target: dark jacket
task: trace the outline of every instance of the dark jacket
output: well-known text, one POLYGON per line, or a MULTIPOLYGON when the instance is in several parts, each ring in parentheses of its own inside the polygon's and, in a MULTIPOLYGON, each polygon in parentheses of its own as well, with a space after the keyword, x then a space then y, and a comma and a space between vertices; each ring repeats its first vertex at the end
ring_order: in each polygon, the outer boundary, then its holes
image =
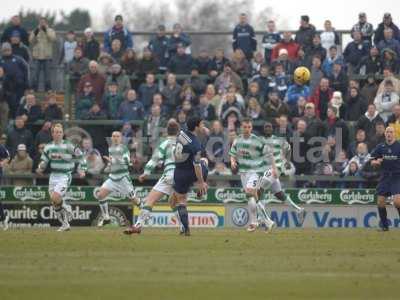
POLYGON ((357 70, 356 72, 362 75, 374 74, 378 74, 381 73, 382 69, 382 64, 381 60, 379 56, 374 57, 370 55, 363 57, 360 61, 359 65, 357 66, 357 70))
POLYGON ((138 66, 138 74, 140 78, 140 79, 144 79, 146 74, 149 73, 157 74, 159 69, 159 64, 158 60, 154 57, 153 56, 149 59, 146 59, 144 58, 139 61, 138 66))
POLYGON ((99 42, 95 39, 94 38, 89 41, 86 41, 84 44, 83 49, 83 53, 84 57, 85 57, 91 61, 92 60, 93 60, 97 61, 100 55, 100 47, 99 42))
POLYGON ((346 105, 347 109, 346 110, 346 114, 344 119, 347 121, 358 121, 361 115, 363 115, 367 109, 368 104, 366 100, 359 95, 355 96, 357 97, 350 97, 349 95, 346 101, 346 105))
POLYGON ((296 43, 300 44, 304 48, 306 53, 308 53, 309 48, 312 46, 312 41, 316 31, 315 27, 312 25, 310 23, 308 27, 300 27, 296 33, 295 40, 296 43))
POLYGON ((366 113, 361 116, 357 122, 356 129, 362 129, 365 131, 367 140, 369 140, 374 136, 376 132, 375 127, 377 122, 381 122, 384 123, 383 119, 379 116, 378 112, 377 111, 375 115, 373 118, 369 118, 366 113))
POLYGON ((159 63, 159 68, 161 71, 165 71, 168 63, 169 57, 168 47, 170 42, 168 37, 166 36, 156 36, 152 39, 151 39, 148 46, 149 48, 157 59, 159 63))
POLYGON ((168 70, 173 73, 178 74, 189 74, 191 73, 191 69, 193 65, 194 61, 191 55, 185 54, 181 55, 176 55, 172 57, 169 63, 168 70))
POLYGON ((90 116, 88 116, 90 108, 96 103, 95 95, 91 93, 92 94, 84 95, 80 95, 76 101, 76 119, 81 120, 87 119, 90 116))
POLYGON ((345 61, 355 67, 357 67, 363 57, 368 55, 370 46, 368 42, 363 40, 358 43, 354 41, 350 42, 346 47, 343 53, 343 54, 345 61))
POLYGON ((156 94, 159 90, 158 91, 158 87, 155 83, 151 86, 150 86, 145 83, 144 83, 142 84, 141 84, 138 90, 138 94, 139 96, 138 98, 143 105, 144 109, 146 113, 150 111, 149 110, 152 104, 154 94, 156 94))
POLYGON ((331 74, 331 76, 328 76, 332 90, 337 91, 339 91, 343 94, 341 95, 346 95, 347 91, 348 79, 348 77, 344 70, 340 70, 342 71, 336 76, 335 74, 331 74))
POLYGON ((44 119, 47 120, 62 120, 63 118, 63 116, 61 108, 56 104, 52 105, 48 105, 45 110, 44 113, 44 119))
POLYGON ((125 121, 136 120, 143 120, 145 115, 144 110, 143 104, 138 100, 132 101, 125 100, 119 107, 118 114, 118 119, 121 120, 125 121))
POLYGON ((32 123, 42 118, 43 116, 42 111, 40 105, 33 105, 32 107, 28 108, 25 104, 21 104, 18 108, 17 111, 16 116, 25 115, 29 116, 28 117, 27 123, 32 123))
POLYGON ((15 55, 21 57, 25 62, 29 64, 30 60, 30 56, 29 49, 24 44, 20 43, 19 45, 13 44, 12 45, 12 51, 13 55, 15 55))
POLYGON ((8 150, 9 150, 11 157, 15 157, 14 156, 17 150, 17 146, 20 144, 25 144, 30 155, 32 156, 34 151, 33 147, 34 143, 33 138, 31 131, 24 127, 25 128, 18 128, 14 127, 9 133, 7 137, 6 145, 8 150))
POLYGON ((118 112, 120 104, 123 102, 123 97, 119 94, 112 95, 112 94, 107 93, 104 95, 103 102, 103 106, 102 106, 107 113, 109 118, 110 119, 114 120, 118 119, 118 112))
POLYGON ((217 71, 219 75, 220 74, 221 74, 223 70, 225 64, 229 62, 229 60, 227 58, 223 57, 222 60, 216 60, 215 56, 211 61, 209 67, 209 72, 212 71, 217 71))
POLYGON ((10 56, 2 56, 0 60, 0 65, 3 66, 4 70, 7 75, 7 78, 15 83, 14 86, 16 87, 23 88, 25 89, 28 84, 28 66, 24 60, 18 56, 12 55, 10 56))
POLYGON ((14 31, 16 31, 19 33, 21 41, 27 46, 29 46, 29 36, 27 31, 23 27, 19 26, 18 26, 13 25, 9 26, 5 29, 1 38, 1 43, 8 42, 10 42, 11 37, 14 31))
MULTIPOLYGON (((386 26, 382 21, 378 26, 375 32, 374 39, 374 44, 376 45, 380 44, 378 43, 384 39, 384 30, 386 26)), ((393 31, 393 38, 400 40, 400 31, 398 27, 392 22, 389 26, 393 31)))
POLYGON ((127 27, 117 28, 114 25, 110 30, 106 31, 104 35, 104 46, 105 50, 109 53, 111 53, 111 45, 113 40, 118 38, 121 42, 121 49, 124 50, 128 48, 133 48, 133 44, 132 35, 126 28, 127 27))
POLYGON ((203 120, 210 121, 216 120, 217 118, 214 106, 211 104, 206 105, 208 106, 203 106, 199 104, 197 107, 197 110, 199 117, 203 119, 203 120))
POLYGON ((186 47, 190 46, 192 42, 190 36, 187 34, 182 32, 178 37, 172 36, 170 37, 168 46, 169 56, 170 58, 174 56, 177 52, 177 50, 178 44, 182 44, 185 48, 186 47))
MULTIPOLYGON (((341 141, 342 149, 347 149, 349 144, 349 129, 346 124, 342 119, 339 119, 335 118, 335 120, 327 120, 324 122, 326 138, 328 136, 336 136, 337 133, 340 138, 341 138, 341 141)), ((338 139, 336 143, 339 143, 338 139)))
POLYGON ((171 89, 167 84, 162 90, 161 93, 164 99, 164 102, 167 107, 167 113, 169 114, 173 112, 180 103, 180 100, 181 86, 177 84, 171 89))
POLYGON ((233 32, 233 40, 232 47, 233 45, 233 50, 240 49, 242 50, 247 58, 251 58, 253 54, 254 50, 255 52, 257 48, 257 41, 256 39, 254 30, 252 26, 248 24, 243 25, 239 24, 237 24, 233 32))

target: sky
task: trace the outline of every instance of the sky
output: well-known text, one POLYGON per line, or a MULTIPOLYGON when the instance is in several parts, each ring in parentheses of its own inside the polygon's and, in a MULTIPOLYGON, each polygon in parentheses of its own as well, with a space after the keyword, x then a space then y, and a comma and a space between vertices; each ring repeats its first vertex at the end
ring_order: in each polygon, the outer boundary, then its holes
MULTIPOLYGON (((400 24, 400 0, 371 0, 367 1, 351 0, 303 0, 305 1, 287 0, 270 1, 262 0, 255 0, 257 9, 261 9, 266 6, 272 7, 274 13, 284 19, 291 29, 297 29, 299 22, 299 16, 305 14, 309 15, 312 23, 319 29, 322 29, 323 23, 326 19, 331 19, 336 29, 349 29, 357 20, 358 13, 362 11, 366 12, 368 19, 375 27, 382 19, 383 13, 387 11, 391 12, 395 23, 400 24)), ((89 10, 95 20, 95 24, 100 24, 101 15, 105 7, 111 3, 116 9, 116 13, 121 13, 119 6, 120 0, 88 0, 84 1, 80 0, 14 0, 10 1, 2 1, 0 19, 7 19, 17 12, 22 7, 26 9, 31 8, 38 10, 53 10, 57 11, 61 9, 69 11, 75 8, 83 8, 89 10)), ((147 4, 150 0, 131 0, 134 1, 142 1, 147 4)), ((144 28, 135 28, 138 30, 147 30, 144 28)))

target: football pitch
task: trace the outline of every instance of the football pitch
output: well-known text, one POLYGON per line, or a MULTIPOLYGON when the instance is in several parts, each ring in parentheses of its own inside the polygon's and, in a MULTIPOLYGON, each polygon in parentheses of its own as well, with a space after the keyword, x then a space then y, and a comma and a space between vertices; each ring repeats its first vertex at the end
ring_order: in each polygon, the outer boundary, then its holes
POLYGON ((46 229, 15 229, 0 233, 0 300, 17 299, 171 299, 238 299, 242 300, 253 299, 399 299, 400 263, 400 231, 395 230, 385 233, 363 229, 327 229, 315 230, 305 229, 277 230, 270 235, 263 232, 248 233, 243 230, 226 229, 216 230, 193 230, 191 237, 178 236, 176 230, 146 229, 140 236, 124 236, 119 229, 74 228, 71 232, 62 233, 46 229))

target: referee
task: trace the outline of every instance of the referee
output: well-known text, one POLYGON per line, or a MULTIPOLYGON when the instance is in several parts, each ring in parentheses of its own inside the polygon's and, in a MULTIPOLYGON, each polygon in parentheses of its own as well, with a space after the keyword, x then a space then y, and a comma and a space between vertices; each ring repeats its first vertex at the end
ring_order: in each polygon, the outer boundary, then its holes
POLYGON ((378 198, 377 201, 378 210, 381 223, 382 231, 389 231, 389 226, 387 218, 386 202, 386 198, 392 196, 393 198, 393 203, 400 215, 400 143, 396 141, 394 128, 389 126, 385 131, 385 142, 377 145, 371 154, 371 165, 377 167, 381 166, 381 171, 382 173, 376 190, 378 198))
MULTIPOLYGON (((0 144, 0 182, 1 180, 3 169, 4 164, 5 164, 9 161, 10 157, 8 150, 4 146, 0 144)), ((2 228, 5 230, 9 229, 8 228, 9 217, 7 213, 4 210, 2 202, 0 200, 0 222, 3 222, 4 227, 2 228)))

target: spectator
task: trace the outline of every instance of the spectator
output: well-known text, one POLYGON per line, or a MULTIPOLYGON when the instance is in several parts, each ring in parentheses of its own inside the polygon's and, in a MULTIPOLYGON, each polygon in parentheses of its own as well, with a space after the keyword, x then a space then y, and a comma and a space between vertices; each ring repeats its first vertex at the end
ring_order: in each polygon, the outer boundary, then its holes
POLYGON ((225 64, 229 62, 229 60, 225 57, 224 52, 225 51, 221 48, 217 48, 215 52, 215 56, 213 58, 210 63, 209 70, 209 75, 214 79, 222 73, 224 69, 225 64))
POLYGON ((12 54, 21 57, 28 65, 30 62, 30 54, 29 49, 21 40, 20 34, 18 31, 14 31, 11 36, 10 41, 12 48, 12 54))
POLYGON ((102 172, 105 166, 104 162, 99 151, 95 149, 92 149, 85 154, 85 159, 87 163, 87 170, 86 172, 91 176, 86 177, 86 179, 89 185, 94 186, 98 186, 101 182, 102 179, 99 176, 102 172))
POLYGON ((118 111, 118 119, 126 122, 128 121, 135 120, 133 121, 139 120, 143 120, 145 114, 143 105, 139 100, 138 102, 137 96, 135 90, 131 89, 129 90, 128 90, 126 94, 125 99, 120 105, 118 111))
POLYGON ((374 103, 376 107, 376 109, 380 116, 383 120, 385 122, 387 121, 389 116, 390 116, 395 105, 399 104, 399 96, 398 94, 394 92, 394 88, 393 84, 391 80, 386 80, 384 84, 384 89, 383 93, 378 93, 376 97, 375 98, 374 103))
POLYGON ((137 75, 139 70, 139 65, 136 53, 133 49, 127 49, 123 55, 121 61, 121 66, 123 70, 128 76, 137 75))
POLYGON ((309 86, 310 86, 310 92, 312 95, 317 88, 321 80, 324 76, 324 74, 321 68, 321 60, 319 56, 314 56, 312 59, 312 65, 310 70, 311 74, 309 86))
POLYGON ((116 82, 118 86, 118 93, 122 95, 126 93, 131 87, 130 80, 128 76, 123 72, 121 65, 117 64, 113 64, 111 68, 111 74, 107 77, 106 82, 106 88, 105 86, 106 90, 112 82, 116 82))
POLYGON ((21 19, 19 15, 14 15, 11 19, 11 23, 8 27, 7 26, 3 32, 1 39, 1 43, 7 42, 11 43, 11 36, 16 32, 18 32, 20 37, 23 44, 28 47, 29 45, 29 37, 28 33, 25 28, 24 29, 21 25, 21 19))
POLYGON ((308 98, 310 94, 310 87, 307 85, 303 85, 295 83, 291 85, 290 85, 287 91, 285 99, 285 102, 289 105, 290 109, 294 109, 293 108, 298 102, 300 97, 308 98))
POLYGON ((118 83, 114 81, 112 81, 107 87, 107 91, 104 96, 103 103, 103 107, 108 114, 108 118, 113 120, 117 120, 118 118, 118 110, 120 106, 120 105, 123 101, 123 97, 121 95, 118 91, 119 90, 118 83))
POLYGON ((121 45, 121 50, 124 51, 128 48, 133 48, 133 42, 131 33, 128 30, 124 25, 123 23, 123 19, 121 15, 117 15, 114 20, 114 24, 112 28, 105 32, 104 37, 104 47, 107 52, 111 54, 112 50, 111 48, 113 40, 119 40, 121 45))
POLYGON ((309 69, 311 68, 311 60, 309 56, 306 56, 306 55, 303 48, 299 48, 298 55, 297 59, 294 60, 294 65, 295 63, 296 68, 299 67, 303 66, 309 69))
POLYGON ((161 115, 164 117, 168 117, 168 111, 167 107, 164 103, 162 94, 158 92, 159 93, 154 94, 153 97, 152 101, 152 105, 156 105, 160 106, 161 111, 161 115))
POLYGON ((95 39, 94 34, 92 28, 89 27, 84 30, 84 36, 83 47, 84 57, 85 57, 90 61, 92 60, 97 61, 100 55, 100 47, 99 42, 95 39))
POLYGON ((209 162, 214 165, 217 161, 222 161, 224 156, 224 146, 226 145, 227 141, 226 137, 223 131, 223 127, 221 121, 219 120, 214 120, 211 125, 209 137, 206 149, 205 149, 207 153, 207 157, 209 158, 209 162))
POLYGON ((296 103, 298 104, 291 107, 289 107, 289 113, 290 119, 291 119, 293 124, 296 124, 298 120, 304 117, 305 113, 305 107, 307 103, 307 100, 302 96, 300 96, 298 102, 296 103))
POLYGON ((382 67, 383 68, 391 69, 394 73, 398 74, 400 68, 399 64, 399 60, 397 55, 394 51, 389 48, 383 50, 382 67))
POLYGON ((327 49, 324 48, 321 43, 321 38, 319 34, 315 34, 312 40, 312 44, 309 49, 307 53, 309 57, 313 57, 318 56, 321 60, 321 62, 325 60, 327 52, 327 49))
POLYGON ((285 73, 288 74, 293 74, 294 71, 296 66, 295 63, 290 60, 289 59, 288 53, 286 49, 281 49, 279 52, 278 57, 273 63, 274 68, 276 69, 277 65, 282 65, 285 73))
POLYGON ((328 52, 331 47, 336 46, 336 47, 340 46, 340 42, 338 33, 335 30, 332 26, 332 24, 330 20, 326 20, 324 23, 324 28, 325 30, 321 33, 320 38, 322 47, 328 52))
POLYGON ((111 44, 111 50, 110 55, 114 61, 115 62, 119 64, 121 63, 122 56, 125 50, 122 48, 122 44, 120 40, 118 39, 114 39, 111 44))
POLYGON ((333 72, 333 66, 335 62, 339 63, 343 63, 343 57, 340 57, 342 56, 338 54, 337 47, 338 46, 334 45, 329 48, 328 54, 323 62, 322 66, 322 70, 326 77, 327 76, 332 76, 333 72))
POLYGON ((379 85, 377 93, 383 93, 385 84, 385 82, 389 80, 392 81, 394 87, 394 91, 398 94, 400 95, 400 80, 395 77, 392 70, 391 69, 386 67, 386 68, 383 69, 383 77, 384 79, 379 85))
POLYGON ((76 101, 76 119, 81 120, 87 119, 88 118, 88 114, 90 110, 96 102, 95 94, 93 92, 93 88, 90 82, 85 82, 83 90, 83 93, 80 94, 76 101))
POLYGON ((162 132, 161 128, 162 129, 166 128, 167 124, 167 120, 161 115, 161 107, 155 104, 151 106, 150 113, 146 120, 147 122, 147 135, 148 135, 150 139, 149 140, 151 149, 155 149, 160 138, 162 132))
POLYGON ((284 99, 287 94, 288 88, 289 82, 290 84, 290 79, 288 75, 286 75, 283 65, 279 63, 278 62, 275 66, 275 73, 273 78, 273 82, 269 85, 278 91, 281 98, 284 99))
POLYGON ((367 78, 367 80, 360 92, 361 96, 365 98, 367 100, 368 104, 373 103, 376 95, 377 95, 378 87, 376 83, 375 79, 373 75, 369 75, 367 78))
POLYGON ((209 56, 208 51, 205 49, 200 49, 199 56, 195 59, 194 64, 198 68, 199 74, 206 75, 208 74, 210 68, 211 60, 209 56))
POLYGON ((270 64, 272 60, 272 53, 275 46, 281 41, 281 37, 280 33, 276 30, 276 26, 274 21, 270 19, 267 23, 267 33, 264 34, 262 40, 262 46, 264 49, 264 56, 265 62, 266 64, 270 64))
POLYGON ((385 141, 385 125, 383 122, 377 121, 375 124, 375 134, 371 137, 367 140, 369 140, 368 145, 368 149, 374 149, 378 144, 386 142, 385 141))
POLYGON ((189 101, 189 102, 194 104, 198 104, 198 99, 196 94, 191 86, 187 84, 186 84, 182 86, 181 92, 179 96, 179 103, 181 103, 181 104, 185 101, 189 101))
POLYGON ((367 163, 370 158, 370 156, 368 152, 368 148, 366 143, 359 143, 357 146, 356 153, 350 160, 348 165, 344 170, 344 174, 348 173, 350 166, 353 162, 357 165, 359 169, 362 169, 365 164, 367 163))
MULTIPOLYGON (((342 173, 344 176, 348 176, 361 177, 361 169, 357 162, 355 161, 350 160, 347 165, 342 172, 342 173)), ((362 182, 352 181, 345 183, 346 188, 361 188, 363 187, 362 182)))
MULTIPOLYGON (((87 120, 106 120, 108 115, 106 111, 102 110, 99 104, 95 103, 90 109, 87 116, 87 120)), ((104 139, 103 134, 104 133, 101 133, 101 137, 95 140, 101 139, 104 139)), ((97 127, 96 132, 99 132, 97 127)), ((94 135, 92 134, 91 134, 92 136, 94 135)))
POLYGON ((382 63, 379 52, 378 48, 374 46, 369 51, 369 55, 362 58, 357 68, 356 69, 355 73, 362 75, 365 75, 372 74, 372 75, 381 73, 382 69, 382 63))
POLYGON ((356 131, 355 140, 349 144, 348 151, 348 157, 353 157, 356 153, 356 151, 358 144, 362 143, 366 143, 366 134, 364 130, 362 129, 357 129, 356 131))
POLYGON ((292 137, 293 136, 293 132, 291 124, 288 121, 288 120, 287 116, 283 115, 282 115, 276 120, 277 122, 277 127, 274 134, 278 137, 280 137, 284 138, 289 141, 292 137))
POLYGON ((367 18, 366 13, 362 12, 360 12, 359 15, 359 22, 354 25, 351 30, 351 34, 352 33, 356 31, 361 32, 362 38, 365 41, 369 42, 369 44, 372 44, 372 36, 374 33, 373 26, 371 23, 367 22, 367 18))
MULTIPOLYGON (((27 147, 23 144, 19 144, 17 148, 17 152, 15 156, 6 168, 6 172, 11 175, 24 175, 31 174, 32 172, 33 161, 29 156, 27 152, 27 147)), ((32 179, 13 179, 13 186, 28 186, 32 184, 32 179)))
POLYGON ((170 114, 174 111, 179 104, 179 96, 181 92, 181 86, 176 82, 176 78, 175 74, 171 73, 170 72, 167 76, 167 82, 163 89, 162 89, 161 93, 165 100, 165 102, 167 109, 167 113, 170 114))
POLYGON ((51 133, 51 129, 52 123, 49 121, 45 121, 39 132, 36 134, 35 139, 35 147, 37 148, 40 146, 38 145, 44 144, 44 145, 50 142, 51 142, 52 138, 51 133))
POLYGON ((187 130, 187 126, 186 123, 187 117, 186 112, 181 109, 177 109, 176 112, 176 119, 180 126, 181 130, 187 130))
POLYGON ((208 121, 212 121, 216 119, 218 119, 217 118, 214 106, 210 103, 210 101, 205 95, 201 95, 199 99, 199 104, 197 108, 198 113, 201 119, 208 121))
MULTIPOLYGON (((333 163, 334 174, 337 175, 343 175, 343 171, 348 164, 349 158, 348 160, 346 152, 345 150, 341 150, 339 154, 339 159, 336 159, 333 163)), ((345 186, 344 183, 339 183, 338 186, 339 188, 343 188, 345 186)))
POLYGON ((224 127, 226 127, 228 123, 228 117, 231 112, 235 113, 237 117, 237 121, 238 121, 242 118, 243 114, 243 108, 241 104, 237 101, 235 94, 230 92, 226 94, 226 102, 222 105, 220 118, 222 121, 224 125, 224 127))
POLYGON ((400 138, 400 106, 398 103, 393 109, 393 114, 388 118, 387 125, 393 127, 395 130, 395 136, 396 140, 399 140, 400 138))
MULTIPOLYGON (((259 74, 256 74, 251 80, 251 82, 257 83, 259 91, 260 96, 260 102, 263 103, 265 102, 269 92, 275 87, 275 82, 270 75, 269 67, 267 64, 263 64, 260 68, 259 74)), ((251 89, 251 83, 248 88, 251 89)))
POLYGON ((343 100, 342 93, 339 91, 338 91, 333 92, 333 93, 329 103, 329 106, 335 109, 336 111, 336 117, 340 119, 342 119, 345 117, 346 113, 346 105, 343 100))
POLYGON ((181 24, 177 23, 173 25, 173 33, 169 41, 169 57, 171 58, 177 54, 179 45, 183 46, 186 54, 190 54, 191 53, 190 48, 191 42, 192 44, 191 38, 187 34, 182 31, 182 27, 181 24))
POLYGON ((234 52, 232 56, 231 62, 232 70, 242 78, 246 78, 250 76, 251 72, 251 67, 249 62, 246 58, 246 57, 243 51, 239 48, 237 48, 234 52))
POLYGON ((18 108, 16 115, 22 117, 25 123, 30 124, 31 124, 37 121, 43 117, 41 106, 36 103, 36 98, 34 94, 27 94, 26 97, 26 102, 20 105, 18 108))
POLYGON ((264 119, 265 118, 265 114, 261 106, 256 98, 252 97, 248 100, 248 105, 246 111, 246 115, 254 121, 260 121, 264 119))
POLYGON ((89 64, 89 73, 81 77, 81 80, 79 81, 78 88, 78 94, 82 94, 83 92, 84 85, 88 82, 91 84, 96 100, 98 104, 101 103, 101 99, 102 99, 105 87, 105 80, 104 76, 100 73, 98 71, 98 63, 92 60, 89 64))
POLYGON ((45 120, 53 121, 54 120, 62 120, 63 118, 63 114, 61 109, 58 105, 57 102, 57 98, 55 93, 50 93, 48 96, 47 100, 47 105, 44 111, 43 115, 45 120))
MULTIPOLYGON (((38 167, 40 162, 42 161, 41 158, 45 147, 47 143, 42 143, 44 144, 38 144, 37 147, 35 154, 33 157, 33 162, 32 169, 31 171, 35 172, 35 169, 36 171, 38 167)), ((42 184, 40 178, 37 178, 36 180, 36 184, 42 184)), ((50 140, 48 141, 51 141, 51 137, 50 140)), ((45 184, 44 181, 43 184, 45 184)))
POLYGON ((389 13, 385 13, 383 17, 383 22, 379 24, 375 32, 374 39, 374 44, 377 45, 383 40, 384 40, 384 31, 387 27, 388 28, 392 29, 393 33, 393 38, 397 39, 398 41, 400 38, 400 32, 398 27, 393 23, 391 14, 389 13))
POLYGON ((268 101, 266 102, 265 109, 265 118, 269 120, 278 118, 281 115, 289 115, 289 108, 287 104, 282 102, 278 92, 275 90, 271 90, 268 95, 268 101))
POLYGON ((35 72, 34 73, 32 81, 32 87, 36 90, 38 90, 40 73, 43 71, 45 91, 51 90, 50 67, 52 62, 53 54, 53 49, 56 39, 56 34, 54 30, 50 28, 45 17, 41 17, 39 21, 39 26, 31 32, 29 39, 30 43, 32 46, 32 53, 35 72))
POLYGON ((9 132, 6 143, 7 148, 9 151, 12 158, 15 155, 17 150, 17 146, 20 144, 24 144, 28 147, 28 151, 31 155, 33 152, 33 137, 31 131, 25 127, 25 122, 23 117, 21 116, 17 116, 15 120, 15 124, 11 130, 9 132))
POLYGON ((3 43, 1 48, 1 52, 2 56, 0 60, 0 64, 3 69, 5 74, 4 85, 6 88, 8 97, 8 102, 10 113, 10 117, 14 119, 17 108, 19 104, 19 100, 23 95, 25 90, 28 85, 28 67, 25 61, 19 57, 13 55, 11 45, 8 43, 3 43))
POLYGON ((189 85, 193 88, 194 92, 194 93, 199 95, 204 93, 205 92, 206 84, 204 80, 200 77, 199 70, 198 66, 194 64, 191 69, 192 69, 191 72, 190 77, 185 80, 185 84, 189 85))
POLYGON ((138 69, 139 76, 139 80, 143 82, 144 81, 147 74, 150 73, 156 74, 158 72, 159 68, 159 63, 152 53, 148 47, 143 48, 143 54, 141 60, 139 60, 139 67, 138 65, 139 71, 138 69))
POLYGON ((262 104, 264 103, 264 99, 261 99, 259 88, 259 86, 257 82, 251 82, 249 85, 248 91, 245 97, 245 102, 248 103, 248 100, 251 98, 256 98, 257 101, 261 104, 262 104))
POLYGON ((98 71, 99 73, 104 75, 106 76, 110 74, 111 73, 110 68, 111 70, 111 67, 115 62, 111 56, 107 53, 101 53, 99 58, 98 71))
POLYGON ((148 48, 149 48, 151 52, 152 52, 159 63, 159 69, 156 73, 162 73, 166 72, 168 64, 169 56, 170 58, 168 48, 170 43, 170 39, 166 36, 166 29, 164 25, 159 25, 157 29, 157 33, 155 37, 152 38, 149 42, 148 48))
POLYGON ((299 45, 303 47, 306 53, 307 54, 313 43, 313 38, 315 34, 315 26, 309 23, 309 16, 305 15, 304 14, 301 18, 300 22, 300 26, 296 34, 295 40, 299 45))
POLYGON ((347 98, 346 103, 346 111, 345 120, 348 121, 357 121, 361 117, 362 113, 363 112, 367 110, 367 104, 366 100, 362 98, 357 87, 350 87, 350 92, 347 98))
POLYGON ((261 52, 259 51, 255 53, 254 57, 251 62, 250 65, 251 70, 250 72, 251 76, 258 74, 261 68, 261 66, 265 64, 264 58, 261 52))
POLYGON ((310 174, 311 169, 311 165, 306 159, 309 146, 308 142, 309 138, 306 133, 307 129, 307 123, 302 119, 297 121, 295 130, 293 134, 291 149, 293 149, 292 153, 292 157, 291 161, 292 161, 295 167, 296 171, 295 175, 310 174))
POLYGON ((248 60, 251 60, 253 56, 253 52, 257 50, 257 42, 254 30, 252 26, 248 24, 247 14, 241 13, 239 17, 239 22, 234 29, 233 34, 233 51, 236 51, 237 49, 241 49, 248 60))
POLYGON ((396 55, 398 58, 400 55, 400 44, 399 40, 395 39, 393 35, 394 34, 392 29, 390 28, 385 28, 383 34, 384 32, 384 39, 380 41, 377 45, 377 47, 382 55, 383 51, 387 49, 391 49, 396 55))
POLYGON ((10 96, 11 90, 9 86, 12 83, 6 80, 6 76, 3 68, 1 65, 0 68, 0 134, 4 133, 8 124, 9 106, 8 102, 12 99, 11 94, 10 96))
POLYGON ((370 46, 368 42, 362 40, 361 32, 357 31, 356 31, 352 33, 353 41, 348 44, 345 49, 343 53, 344 58, 347 64, 348 70, 348 74, 350 75, 355 73, 357 67, 360 63, 363 57, 368 55, 370 46))
POLYGON ((332 107, 328 107, 327 110, 326 115, 327 117, 325 122, 324 120, 326 138, 327 137, 332 136, 336 138, 336 142, 338 142, 337 138, 341 139, 341 140, 340 144, 342 149, 347 149, 349 144, 349 129, 343 119, 337 117, 337 112, 336 108, 332 107))
POLYGON ((335 91, 339 91, 343 94, 341 95, 346 95, 347 93, 347 83, 348 79, 347 75, 344 71, 342 65, 340 61, 335 61, 333 65, 332 73, 331 76, 328 76, 330 82, 331 88, 335 91))
POLYGON ((219 110, 221 107, 221 103, 222 99, 220 95, 216 93, 214 85, 210 84, 206 86, 205 97, 207 98, 211 105, 213 105, 217 115, 218 116, 220 115, 220 111, 219 110))
POLYGON ((325 127, 321 120, 316 116, 315 107, 313 103, 307 103, 305 107, 305 112, 303 120, 307 123, 306 135, 309 137, 318 137, 325 136, 325 127))
POLYGON ((189 100, 184 100, 183 99, 182 104, 178 109, 179 109, 183 110, 188 118, 199 115, 198 114, 197 109, 193 106, 191 101, 189 100))
POLYGON ((361 116, 357 122, 356 128, 358 129, 362 129, 364 130, 366 134, 367 140, 372 137, 375 133, 375 129, 377 121, 378 122, 383 122, 383 120, 379 114, 374 104, 369 104, 368 107, 367 111, 361 116))
POLYGON ((237 87, 240 93, 244 92, 242 81, 238 75, 233 71, 230 63, 225 63, 223 73, 217 77, 215 81, 215 85, 217 89, 219 94, 225 94, 228 89, 231 85, 233 85, 237 87))
POLYGON ((158 93, 159 91, 158 86, 155 82, 155 78, 154 74, 149 73, 146 77, 146 82, 140 85, 138 92, 140 101, 143 104, 145 113, 148 113, 151 105, 154 94, 158 93))
POLYGON ((309 99, 309 102, 313 103, 315 107, 316 115, 318 117, 322 120, 326 120, 327 115, 326 114, 328 106, 333 94, 333 90, 329 87, 329 79, 322 77, 319 83, 319 87, 315 89, 315 90, 312 94, 309 99))
POLYGON ((284 31, 283 34, 283 39, 273 48, 272 53, 271 61, 276 60, 278 57, 279 53, 281 49, 285 49, 287 52, 290 60, 294 60, 298 58, 298 53, 300 49, 300 45, 293 40, 292 37, 292 33, 289 31, 284 31))
POLYGON ((83 57, 83 52, 81 48, 75 48, 73 57, 66 67, 68 71, 67 73, 69 76, 70 88, 73 92, 77 90, 77 86, 82 76, 88 73, 88 69, 89 61, 87 58, 83 57))
POLYGON ((190 74, 192 66, 194 62, 194 61, 191 55, 185 53, 185 48, 183 44, 178 44, 177 47, 177 53, 170 59, 168 68, 169 72, 171 72, 177 74, 190 74))
POLYGON ((66 35, 65 39, 62 44, 60 57, 59 61, 59 65, 60 64, 68 65, 73 59, 75 54, 75 50, 78 46, 78 45, 74 31, 68 31, 66 35))

